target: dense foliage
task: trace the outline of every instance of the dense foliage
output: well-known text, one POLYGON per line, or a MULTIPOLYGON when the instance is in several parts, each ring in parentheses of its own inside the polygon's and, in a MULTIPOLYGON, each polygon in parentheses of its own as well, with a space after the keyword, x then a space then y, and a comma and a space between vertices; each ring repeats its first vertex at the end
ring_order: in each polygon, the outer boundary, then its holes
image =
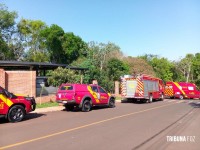
POLYGON ((35 20, 21 19, 17 24, 15 21, 18 13, 9 11, 5 5, 0 4, 0 60, 12 60, 25 61, 46 62, 61 63, 73 66, 88 68, 89 69, 81 73, 70 70, 59 68, 49 73, 51 76, 49 79, 49 83, 56 86, 63 82, 80 82, 81 75, 84 75, 83 82, 86 83, 90 83, 95 78, 101 86, 112 92, 114 88, 114 81, 119 80, 120 76, 127 74, 136 74, 141 73, 152 75, 161 78, 165 81, 183 81, 192 82, 200 86, 200 53, 192 54, 187 54, 185 57, 173 62, 155 55, 148 54, 136 57, 128 56, 124 56, 120 49, 121 48, 112 42, 104 43, 97 43, 92 41, 88 43, 84 42, 81 37, 77 36, 72 32, 65 32, 60 26, 53 24, 49 26, 44 22, 40 20, 35 20))
POLYGON ((76 73, 76 72, 72 70, 59 67, 60 68, 58 68, 54 71, 53 71, 50 73, 51 75, 48 80, 49 84, 54 86, 56 87, 60 85, 62 83, 79 83, 81 79, 81 75, 77 74, 76 73))

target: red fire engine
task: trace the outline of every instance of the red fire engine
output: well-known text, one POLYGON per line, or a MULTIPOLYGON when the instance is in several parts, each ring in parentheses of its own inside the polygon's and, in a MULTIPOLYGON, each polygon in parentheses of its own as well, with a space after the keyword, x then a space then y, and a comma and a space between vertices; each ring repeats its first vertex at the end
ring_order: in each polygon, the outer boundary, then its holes
POLYGON ((125 75, 122 77, 121 78, 121 94, 122 98, 125 98, 129 100, 138 100, 147 101, 150 103, 154 100, 159 100, 157 99, 163 100, 164 98, 164 85, 162 80, 149 75, 141 74, 143 75, 138 75, 134 77, 135 76, 129 75, 125 75))
POLYGON ((164 91, 166 97, 175 98, 183 99, 186 98, 190 99, 193 98, 200 98, 200 91, 198 90, 197 89, 196 85, 192 83, 182 82, 166 82, 165 91, 165 93, 164 91))

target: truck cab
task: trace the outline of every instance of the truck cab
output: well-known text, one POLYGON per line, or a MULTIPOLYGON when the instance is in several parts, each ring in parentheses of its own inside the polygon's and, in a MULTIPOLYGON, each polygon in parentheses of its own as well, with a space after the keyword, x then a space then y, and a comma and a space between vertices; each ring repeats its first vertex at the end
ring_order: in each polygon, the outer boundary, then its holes
POLYGON ((35 110, 36 107, 36 103, 34 98, 33 97, 19 96, 12 93, 11 93, 2 87, 0 85, 0 115, 1 117, 5 117, 7 119, 11 122, 18 122, 24 119, 25 115, 30 112, 35 110))

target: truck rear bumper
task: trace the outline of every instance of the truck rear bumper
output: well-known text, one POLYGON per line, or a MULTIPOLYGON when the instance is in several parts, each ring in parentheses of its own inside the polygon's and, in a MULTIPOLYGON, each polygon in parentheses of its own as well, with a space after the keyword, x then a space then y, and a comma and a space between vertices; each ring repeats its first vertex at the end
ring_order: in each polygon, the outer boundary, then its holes
POLYGON ((77 105, 76 101, 74 100, 56 100, 57 103, 60 103, 70 105, 77 105))
POLYGON ((5 118, 7 116, 5 115, 0 115, 0 118, 5 118))

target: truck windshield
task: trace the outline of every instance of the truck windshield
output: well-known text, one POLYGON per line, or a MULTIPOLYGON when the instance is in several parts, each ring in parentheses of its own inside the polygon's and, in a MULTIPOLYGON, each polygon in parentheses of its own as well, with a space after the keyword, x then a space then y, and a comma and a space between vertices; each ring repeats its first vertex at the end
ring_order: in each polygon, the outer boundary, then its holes
POLYGON ((12 93, 8 92, 7 90, 0 86, 0 93, 1 93, 8 97, 9 98, 16 98, 18 96, 16 96, 12 93))
POLYGON ((98 93, 98 89, 97 86, 91 86, 91 87, 93 91, 98 93))
POLYGON ((107 93, 104 89, 100 87, 100 93, 107 93))
POLYGON ((71 85, 65 85, 61 86, 60 90, 73 90, 73 86, 71 85))

